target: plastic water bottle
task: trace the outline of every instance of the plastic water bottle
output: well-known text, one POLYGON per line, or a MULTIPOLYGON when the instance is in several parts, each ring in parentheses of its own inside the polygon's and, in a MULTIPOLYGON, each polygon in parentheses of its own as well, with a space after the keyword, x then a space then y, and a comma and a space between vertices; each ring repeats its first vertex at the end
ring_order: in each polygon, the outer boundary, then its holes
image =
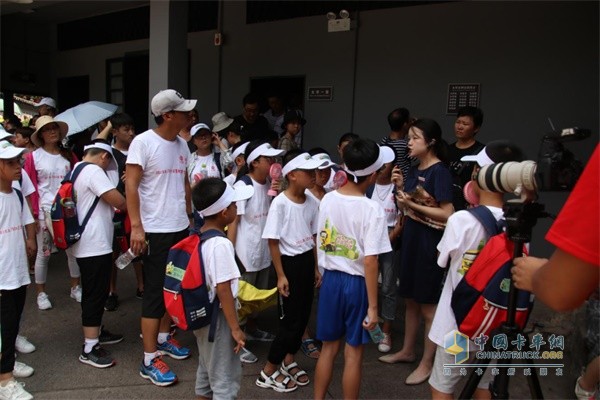
MULTIPOLYGON (((368 332, 373 342, 377 344, 381 342, 384 338, 384 334, 381 329, 379 325, 380 324, 376 324, 374 329, 368 330, 368 332)), ((364 320, 367 325, 369 321, 369 320, 368 316, 366 316, 364 320)))
POLYGON ((67 198, 62 201, 63 210, 65 218, 71 218, 75 216, 76 214, 76 205, 71 198, 67 198))
POLYGON ((116 266, 120 269, 123 269, 129 265, 136 257, 136 256, 132 251, 130 247, 126 252, 122 253, 116 260, 115 262, 116 266))

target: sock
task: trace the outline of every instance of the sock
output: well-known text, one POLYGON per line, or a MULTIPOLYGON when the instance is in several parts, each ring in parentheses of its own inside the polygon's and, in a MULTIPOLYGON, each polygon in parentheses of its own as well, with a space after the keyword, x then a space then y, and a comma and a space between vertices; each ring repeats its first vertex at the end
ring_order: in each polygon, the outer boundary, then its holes
POLYGON ((145 366, 149 366, 150 365, 152 360, 161 354, 156 353, 158 352, 148 353, 144 352, 144 364, 145 366))
POLYGON ((159 344, 161 344, 167 341, 169 336, 169 332, 159 332, 157 340, 159 344))
POLYGON ((97 338, 93 339, 85 338, 84 353, 90 353, 95 345, 99 343, 99 339, 97 338))

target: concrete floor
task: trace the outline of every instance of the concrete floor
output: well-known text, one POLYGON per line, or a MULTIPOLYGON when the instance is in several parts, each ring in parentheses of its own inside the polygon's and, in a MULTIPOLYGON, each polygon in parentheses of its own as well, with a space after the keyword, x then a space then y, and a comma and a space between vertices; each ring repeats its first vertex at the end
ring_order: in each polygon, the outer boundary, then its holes
MULTIPOLYGON (((106 346, 118 362, 114 367, 103 370, 79 363, 78 358, 83 343, 80 321, 80 305, 69 297, 68 271, 63 253, 52 256, 48 278, 47 291, 55 307, 49 311, 38 311, 33 284, 29 289, 21 332, 37 346, 36 352, 17 356, 19 360, 37 369, 33 376, 22 380, 26 385, 26 389, 38 399, 182 399, 193 398, 197 351, 193 335, 189 332, 178 332, 176 337, 182 344, 191 348, 193 355, 190 359, 179 361, 165 357, 166 361, 179 378, 179 383, 170 387, 162 388, 154 386, 139 376, 138 367, 142 357, 139 322, 141 301, 135 298, 135 278, 131 266, 119 273, 119 286, 120 306, 116 312, 105 312, 104 323, 108 330, 124 334, 125 340, 119 344, 106 346)), ((545 398, 573 398, 573 385, 581 364, 582 345, 576 316, 558 317, 542 306, 536 305, 531 321, 543 321, 546 325, 543 331, 566 335, 565 367, 563 376, 556 376, 553 372, 540 379, 545 398)), ((375 345, 369 344, 365 352, 360 397, 370 399, 418 399, 430 397, 429 385, 407 386, 402 382, 417 364, 386 365, 378 361, 379 354, 375 345)), ((257 387, 254 382, 259 373, 269 348, 269 343, 250 342, 247 347, 257 354, 259 362, 252 365, 244 365, 240 399, 269 399, 278 398, 299 399, 312 398, 313 383, 287 395, 257 387)), ((530 398, 523 372, 518 370, 517 376, 510 381, 510 394, 512 398, 530 398)), ((337 359, 329 394, 331 398, 342 398, 341 381, 342 355, 337 359)), ((259 322, 262 327, 274 331, 278 322, 274 308, 264 313, 259 322)), ((394 351, 400 347, 403 328, 402 307, 399 307, 398 318, 394 324, 394 351)), ((296 359, 313 380, 315 361, 299 353, 296 359)))

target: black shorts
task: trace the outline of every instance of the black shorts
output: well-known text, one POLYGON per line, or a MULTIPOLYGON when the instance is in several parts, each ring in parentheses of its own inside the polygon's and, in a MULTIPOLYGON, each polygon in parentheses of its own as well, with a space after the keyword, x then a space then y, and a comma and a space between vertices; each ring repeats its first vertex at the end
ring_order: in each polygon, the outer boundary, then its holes
POLYGON ((148 251, 142 256, 143 266, 144 294, 142 302, 142 317, 160 319, 165 313, 165 308, 163 294, 163 287, 164 283, 166 262, 169 250, 171 247, 188 236, 188 228, 179 232, 169 233, 146 233, 146 239, 148 243, 148 251))

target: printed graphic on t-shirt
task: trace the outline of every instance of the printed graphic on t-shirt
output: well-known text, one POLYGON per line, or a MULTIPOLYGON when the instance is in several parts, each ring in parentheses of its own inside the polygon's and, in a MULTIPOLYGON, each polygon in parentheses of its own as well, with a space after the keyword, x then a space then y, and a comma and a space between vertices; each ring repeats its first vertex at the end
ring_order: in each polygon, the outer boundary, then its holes
POLYGON ((470 268, 474 262, 477 256, 483 248, 485 244, 485 239, 482 239, 479 243, 477 249, 471 249, 466 251, 463 255, 461 264, 458 268, 457 273, 464 276, 470 268))
POLYGON ((358 259, 358 253, 355 239, 348 237, 338 232, 335 226, 331 225, 329 219, 326 219, 324 229, 319 233, 320 239, 320 249, 324 251, 328 255, 345 257, 351 260, 355 260, 358 259))

